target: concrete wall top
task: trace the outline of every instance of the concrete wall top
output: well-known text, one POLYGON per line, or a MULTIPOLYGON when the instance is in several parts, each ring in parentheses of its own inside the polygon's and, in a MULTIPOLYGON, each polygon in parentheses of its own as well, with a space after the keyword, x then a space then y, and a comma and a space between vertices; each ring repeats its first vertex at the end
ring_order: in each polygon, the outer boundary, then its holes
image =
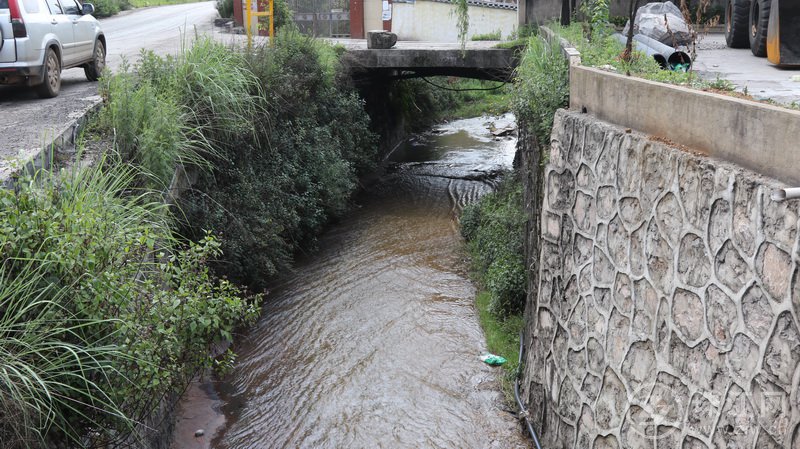
POLYGON ((800 152, 797 147, 800 136, 800 112, 770 105, 621 75, 593 68, 575 65, 570 67, 570 109, 589 112, 601 119, 673 142, 712 157, 732 162, 762 174, 791 184, 800 185, 800 152))

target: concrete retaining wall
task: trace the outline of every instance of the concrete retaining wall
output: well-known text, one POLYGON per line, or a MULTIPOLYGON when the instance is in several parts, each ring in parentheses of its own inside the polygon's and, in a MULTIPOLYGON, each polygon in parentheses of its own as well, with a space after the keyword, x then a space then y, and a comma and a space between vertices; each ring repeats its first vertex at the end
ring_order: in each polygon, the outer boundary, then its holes
POLYGON ((583 110, 603 120, 675 142, 710 156, 735 163, 759 173, 790 183, 800 185, 800 158, 798 154, 798 137, 800 133, 800 112, 760 103, 630 77, 583 66, 571 66, 570 71, 570 109, 583 110))
MULTIPOLYGON (((524 393, 544 443, 549 448, 800 448, 800 252, 798 237, 799 203, 773 203, 769 193, 783 184, 730 164, 678 150, 642 135, 577 112, 557 112, 550 157, 543 173, 544 185, 539 259, 529 261, 539 274, 538 294, 528 301, 524 393)), ((622 102, 638 98, 632 89, 615 90, 601 91, 622 102)), ((624 114, 643 116, 654 112, 647 107, 624 114)), ((718 126, 711 117, 707 128, 718 126)))
MULTIPOLYGON (((392 31, 397 33, 399 40, 408 40, 438 42, 458 42, 458 34, 454 5, 450 3, 422 0, 412 3, 393 3, 392 31)), ((516 9, 503 9, 474 6, 470 5, 469 10, 469 29, 467 39, 479 34, 486 34, 501 31, 503 40, 516 30, 518 21, 516 9)))

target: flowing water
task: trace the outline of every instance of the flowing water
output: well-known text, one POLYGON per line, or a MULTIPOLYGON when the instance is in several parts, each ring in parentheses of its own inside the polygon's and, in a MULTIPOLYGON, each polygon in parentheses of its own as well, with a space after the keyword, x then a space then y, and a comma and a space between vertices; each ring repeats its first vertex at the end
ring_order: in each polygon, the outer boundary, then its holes
MULTIPOLYGON (((512 448, 527 447, 513 415, 505 408, 499 386, 500 369, 484 365, 477 357, 486 350, 474 307, 475 288, 468 278, 468 266, 456 219, 462 207, 495 187, 497 172, 512 165, 515 143, 512 138, 494 138, 487 128, 486 117, 448 123, 416 137, 393 154, 388 172, 356 200, 360 207, 320 237, 320 251, 298 262, 295 272, 282 281, 269 293, 260 322, 237 342, 238 361, 235 369, 224 381, 194 384, 183 401, 177 427, 174 449, 193 448, 512 448), (197 438, 192 434, 201 427, 206 435, 197 438)), ((511 115, 493 119, 498 128, 514 123, 511 115)))

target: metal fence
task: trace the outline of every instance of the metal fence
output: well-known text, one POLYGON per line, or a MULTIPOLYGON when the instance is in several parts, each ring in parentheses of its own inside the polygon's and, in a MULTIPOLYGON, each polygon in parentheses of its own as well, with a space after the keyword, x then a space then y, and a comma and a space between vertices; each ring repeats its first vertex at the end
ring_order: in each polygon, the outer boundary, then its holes
POLYGON ((350 23, 349 0, 289 0, 290 7, 294 13, 294 20, 301 32, 317 37, 324 37, 341 38, 350 36, 350 23))

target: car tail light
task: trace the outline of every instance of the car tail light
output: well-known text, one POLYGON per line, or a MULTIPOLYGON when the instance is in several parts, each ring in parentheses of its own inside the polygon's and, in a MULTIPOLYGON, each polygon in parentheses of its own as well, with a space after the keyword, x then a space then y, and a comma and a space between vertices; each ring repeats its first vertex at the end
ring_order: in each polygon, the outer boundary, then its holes
POLYGON ((19 4, 19 0, 9 0, 9 7, 12 27, 14 38, 22 38, 27 37, 27 32, 26 28, 21 12, 19 4))

